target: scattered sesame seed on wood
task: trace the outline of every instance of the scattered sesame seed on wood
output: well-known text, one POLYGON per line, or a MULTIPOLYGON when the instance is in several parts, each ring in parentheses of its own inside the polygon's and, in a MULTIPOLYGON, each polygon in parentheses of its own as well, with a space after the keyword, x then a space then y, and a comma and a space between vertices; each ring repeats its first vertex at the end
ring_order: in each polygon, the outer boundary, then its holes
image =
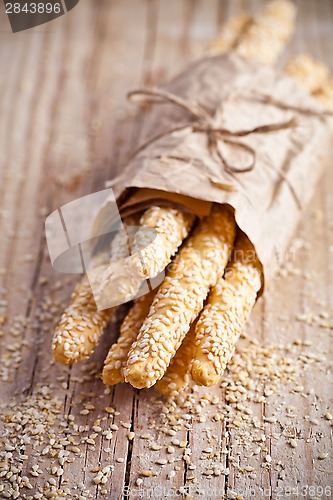
MULTIPOLYGON (((231 444, 235 460, 230 461, 230 477, 229 486, 236 490, 234 498, 240 498, 241 490, 249 486, 254 489, 255 493, 260 496, 260 484, 268 479, 262 476, 268 472, 264 470, 262 475, 260 469, 260 459, 253 459, 253 464, 258 475, 258 480, 253 483, 246 483, 247 479, 251 477, 251 473, 241 479, 242 471, 248 469, 246 456, 247 450, 246 445, 248 439, 254 447, 258 436, 260 440, 262 457, 268 452, 264 437, 260 436, 260 429, 255 426, 262 426, 261 407, 258 395, 270 396, 270 389, 265 389, 272 383, 277 386, 276 397, 270 406, 275 408, 275 401, 278 405, 284 400, 293 399, 296 406, 294 410, 299 416, 290 423, 291 415, 287 415, 288 421, 283 423, 283 407, 277 411, 285 432, 279 444, 278 453, 273 439, 271 443, 272 455, 272 479, 279 477, 284 486, 293 486, 292 480, 295 476, 302 481, 308 477, 314 477, 323 485, 325 476, 329 480, 329 457, 320 462, 318 456, 320 452, 328 451, 328 447, 321 437, 320 431, 326 432, 329 440, 330 422, 321 418, 329 408, 328 401, 325 397, 325 390, 319 391, 320 379, 316 380, 316 360, 320 353, 315 350, 321 350, 319 335, 315 329, 319 325, 315 319, 312 325, 313 331, 309 329, 304 333, 314 337, 313 348, 311 361, 313 361, 307 377, 303 379, 303 372, 307 367, 307 351, 305 342, 300 344, 295 350, 293 345, 289 349, 288 342, 293 340, 288 338, 284 345, 281 335, 281 342, 280 347, 267 345, 264 338, 259 337, 259 344, 256 346, 251 342, 256 339, 250 337, 241 343, 233 360, 230 364, 230 369, 223 380, 224 385, 221 392, 217 387, 213 390, 219 393, 220 400, 213 409, 214 400, 210 391, 206 391, 209 397, 202 400, 207 402, 206 406, 200 404, 196 401, 194 402, 193 396, 197 397, 199 393, 205 390, 199 388, 198 393, 183 392, 182 396, 177 399, 177 409, 164 402, 166 408, 152 404, 140 398, 141 413, 138 420, 139 424, 136 428, 137 432, 145 432, 147 428, 151 431, 152 438, 163 445, 163 449, 167 454, 167 444, 173 440, 177 443, 176 438, 163 431, 159 432, 158 428, 160 420, 155 417, 155 412, 168 419, 164 427, 175 429, 176 435, 183 439, 188 419, 188 414, 192 416, 194 430, 189 438, 195 447, 195 440, 200 450, 210 445, 214 451, 218 450, 221 454, 225 451, 225 456, 220 455, 220 459, 226 458, 231 444), (315 404, 311 412, 320 419, 320 428, 312 428, 312 437, 308 439, 303 439, 303 432, 307 436, 306 430, 298 419, 302 417, 302 412, 304 408, 304 402, 309 405, 315 404), (204 440, 207 434, 207 442, 200 443, 202 426, 195 426, 205 420, 208 428, 212 426, 211 415, 218 411, 225 420, 226 427, 215 426, 218 432, 218 441, 215 442, 214 429, 211 434, 205 433, 204 440), (291 435, 299 436, 297 441, 302 450, 296 452, 290 449, 289 440, 291 435), (219 438, 230 434, 231 438, 230 444, 226 443, 227 450, 220 450, 219 438), (303 452, 315 460, 309 462, 309 468, 301 468, 303 452), (291 390, 303 380, 306 388, 298 393, 291 390), (254 410, 254 414, 260 417, 256 421, 246 412, 251 406, 254 410), (244 422, 240 428, 233 428, 233 423, 237 418, 237 423, 244 422), (151 414, 146 421, 140 419, 145 413, 149 414, 151 409, 151 414), (227 396, 233 395, 233 402, 224 398, 225 392, 227 396), (290 432, 292 424, 296 426, 297 433, 290 432), (278 460, 282 458, 284 452, 286 460, 281 464, 278 460), (201 413, 195 411, 198 405, 201 409, 201 413), (325 468, 328 472, 327 476, 322 475, 325 468), (288 478, 288 468, 292 470, 288 478), (156 418, 156 426, 154 429, 154 422, 156 418), (240 469, 237 467, 238 458, 240 469), (313 386, 312 390, 316 392, 311 392, 311 384, 313 386), (229 430, 224 434, 225 428, 229 430), (287 461, 290 455, 291 461, 287 461), (302 398, 309 395, 307 399, 302 398)), ((126 449, 115 448, 116 433, 114 433, 114 441, 111 448, 103 448, 96 447, 95 451, 91 451, 91 446, 87 451, 87 445, 84 441, 80 441, 81 437, 75 434, 77 432, 87 434, 91 437, 96 434, 91 434, 93 421, 98 415, 93 413, 95 409, 87 406, 87 418, 82 418, 80 411, 81 407, 76 397, 80 387, 83 382, 82 392, 92 390, 96 392, 95 396, 90 396, 96 399, 96 413, 106 404, 113 404, 116 410, 123 411, 122 387, 116 390, 121 396, 113 400, 103 397, 103 388, 100 392, 95 380, 79 382, 71 373, 71 381, 75 383, 75 390, 72 394, 73 400, 68 399, 66 406, 71 408, 75 413, 77 423, 89 423, 89 429, 84 425, 74 427, 69 424, 70 418, 62 414, 63 410, 62 387, 65 391, 68 385, 65 379, 61 380, 50 389, 50 398, 60 395, 58 413, 52 414, 53 402, 48 399, 35 400, 34 396, 39 373, 37 373, 31 388, 33 395, 32 399, 28 394, 27 404, 21 402, 27 398, 22 394, 18 394, 20 403, 12 404, 16 397, 14 393, 8 409, 3 407, 2 412, 4 419, 1 435, 0 452, 1 465, 5 468, 6 475, 1 477, 4 484, 0 485, 0 491, 4 491, 7 497, 32 499, 36 494, 36 498, 52 498, 56 497, 77 498, 84 500, 92 496, 111 495, 108 491, 100 488, 106 479, 103 466, 106 463, 115 463, 120 473, 112 478, 111 482, 116 486, 119 478, 125 477, 122 473, 127 466, 126 449), (59 457, 58 451, 69 451, 72 456, 75 451, 67 444, 71 439, 71 431, 73 427, 74 431, 76 451, 82 447, 81 456, 76 458, 77 462, 73 468, 65 462, 63 479, 56 476, 50 477, 50 469, 54 462, 57 467, 62 466, 63 457, 59 457), (32 463, 36 460, 40 461, 42 472, 31 478, 28 471, 33 470, 32 463), (101 470, 99 488, 93 485, 93 478, 101 470), (84 483, 80 483, 83 471, 82 466, 87 463, 84 483), (91 475, 89 464, 95 465, 96 473, 91 475), (6 451, 5 444, 16 449, 12 451, 6 451), (73 489, 69 491, 66 487, 66 480, 73 489), (56 422, 59 417, 62 425, 58 428, 56 422), (23 447, 22 443, 27 443, 31 440, 30 446, 23 447), (123 465, 117 464, 115 457, 119 458, 123 465), (22 483, 20 483, 20 473, 28 475, 22 477, 22 483), (25 460, 26 469, 20 470, 25 460), (37 423, 40 418, 44 429, 37 423), (50 491, 49 484, 56 487, 50 491), (38 434, 34 434, 38 424, 38 434), (3 438, 9 442, 2 443, 3 438), (103 450, 110 455, 105 456, 103 450), (26 491, 26 487, 34 491, 26 491), (85 486, 91 490, 85 491, 85 486), (56 420, 52 423, 54 415, 56 420)), ((201 476, 202 470, 213 471, 213 476, 228 473, 223 464, 219 464, 219 469, 215 468, 215 461, 208 463, 202 468, 194 451, 194 460, 198 465, 197 473, 198 479, 198 488, 204 486, 205 479, 201 476)), ((131 471, 131 485, 137 476, 137 472, 145 467, 150 468, 153 456, 158 457, 160 453, 147 453, 144 462, 137 462, 135 452, 132 456, 131 471)), ((177 447, 176 454, 166 456, 169 460, 175 458, 175 464, 180 463, 181 467, 175 465, 175 470, 170 472, 173 477, 177 474, 174 482, 169 481, 170 487, 177 487, 183 476, 184 463, 178 460, 178 454, 184 452, 177 447)), ((138 455, 145 452, 150 443, 140 439, 141 449, 134 450, 138 455)), ((161 484, 170 467, 157 467, 162 471, 160 479, 161 484)), ((128 431, 121 429, 121 433, 118 437, 118 445, 120 440, 125 440, 128 431)), ((101 427, 108 426, 114 417, 107 416, 101 427)), ((191 465, 187 464, 188 473, 187 480, 191 481, 195 476, 190 475, 191 465)), ((267 439, 271 439, 271 429, 269 425, 265 429, 267 439)), ((205 478, 212 482, 207 485, 215 488, 214 479, 211 475, 205 478)), ((151 485, 151 481, 145 479, 147 490, 151 485)), ((184 495, 189 491, 187 483, 183 489, 184 495)), ((50 372, 44 382, 49 383, 50 372)), ((271 326, 278 328, 278 324, 273 322, 271 326)), ((329 369, 325 372, 330 374, 331 366, 327 365, 329 369)), ((127 415, 122 414, 120 418, 127 419, 127 415)), ((324 363, 319 369, 325 371, 324 363)), ((265 399, 261 400, 264 404, 269 403, 265 399)), ((123 485, 120 480, 119 491, 123 485)), ((153 393, 149 393, 149 398, 153 397, 153 393)), ((137 481, 143 484, 141 477, 137 481)), ((48 363, 43 362, 46 366, 48 370, 48 363)), ((229 491, 226 485, 223 489, 229 491)), ((285 336, 288 337, 288 329, 285 336)), ((208 456, 206 460, 212 460, 208 456)))

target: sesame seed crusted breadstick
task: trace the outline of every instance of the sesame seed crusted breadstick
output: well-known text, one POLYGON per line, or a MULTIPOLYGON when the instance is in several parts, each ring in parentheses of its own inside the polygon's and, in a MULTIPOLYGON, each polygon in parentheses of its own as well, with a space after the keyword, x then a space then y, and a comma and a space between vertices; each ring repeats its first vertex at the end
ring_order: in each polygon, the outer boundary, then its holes
POLYGON ((125 366, 127 359, 128 353, 132 344, 136 339, 140 329, 148 313, 156 292, 153 291, 137 299, 125 318, 120 328, 120 334, 116 343, 112 345, 106 358, 102 374, 102 379, 105 384, 114 385, 124 381, 123 369, 125 366))
POLYGON ((117 232, 113 240, 119 244, 115 246, 115 252, 111 251, 109 264, 105 266, 96 287, 96 290, 94 290, 96 301, 100 309, 104 309, 114 305, 118 305, 133 300, 138 292, 143 281, 142 277, 133 272, 129 265, 132 251, 132 240, 135 233, 140 231, 138 217, 132 217, 124 226, 124 230, 117 232), (124 248, 124 253, 121 252, 124 248))
POLYGON ((123 224, 123 230, 117 231, 112 240, 110 244, 110 261, 115 262, 121 260, 125 258, 129 255, 130 251, 129 227, 135 227, 138 223, 138 217, 133 216, 131 217, 127 217, 123 224))
POLYGON ((68 365, 87 358, 91 355, 105 326, 113 313, 113 309, 107 309, 100 311, 97 310, 94 298, 87 275, 85 275, 81 282, 77 285, 72 297, 71 303, 66 309, 55 331, 53 341, 53 356, 56 361, 63 364, 68 365))
POLYGON ((310 93, 314 93, 320 90, 327 83, 329 76, 329 69, 327 65, 314 59, 310 56, 306 54, 301 54, 292 58, 286 65, 285 72, 299 81, 310 93))
POLYGON ((125 302, 133 299, 137 293, 144 279, 153 278, 163 271, 187 235, 195 219, 194 214, 172 208, 166 208, 154 206, 147 210, 140 219, 140 224, 144 229, 135 233, 132 255, 118 263, 112 262, 103 275, 99 290, 99 296, 107 305, 110 301, 125 302), (151 228, 157 233, 154 240, 150 243, 151 237, 147 228, 151 228))
MULTIPOLYGON (((101 310, 97 310, 92 288, 96 291, 101 276, 101 272, 98 268, 102 261, 101 254, 94 258, 95 269, 90 269, 89 276, 85 275, 82 280, 77 286, 72 296, 71 302, 63 314, 61 319, 55 331, 53 341, 53 357, 58 362, 67 365, 85 359, 91 355, 96 344, 106 325, 114 312, 114 308, 101 310)), ((110 250, 113 260, 122 259, 128 255, 128 243, 125 231, 116 234, 111 243, 110 250)), ((134 220, 127 220, 127 224, 132 224, 134 220)))
POLYGON ((220 278, 209 294, 207 303, 200 315, 196 327, 196 352, 192 367, 192 377, 197 384, 208 386, 216 384, 219 380, 234 351, 236 343, 256 301, 257 294, 261 286, 261 265, 257 257, 253 246, 245 235, 239 231, 233 255, 233 259, 227 268, 225 276, 220 278))
POLYGON ((201 310, 205 299, 211 286, 215 284, 219 276, 223 274, 235 237, 235 224, 233 210, 227 205, 216 205, 209 216, 204 218, 181 248, 158 291, 154 299, 148 315, 141 328, 136 342, 132 345, 124 372, 125 380, 138 388, 150 387, 163 376, 172 358, 179 347, 190 326, 201 310))
POLYGON ((251 16, 245 13, 241 13, 227 20, 223 25, 219 34, 210 43, 208 47, 208 54, 215 55, 224 53, 232 49, 247 28, 251 21, 251 16))
POLYGON ((155 386, 158 392, 168 397, 175 396, 180 393, 181 390, 189 384, 191 369, 196 347, 195 344, 195 323, 193 323, 190 329, 169 365, 162 379, 158 380, 155 386))
POLYGON ((263 6, 240 38, 239 43, 235 46, 235 51, 246 58, 270 65, 274 65, 282 52, 287 42, 290 38, 294 30, 294 26, 296 11, 294 4, 287 0, 273 0, 263 6))
POLYGON ((195 220, 195 216, 191 213, 173 208, 166 208, 154 206, 145 211, 140 220, 141 225, 156 229, 157 235, 152 244, 147 247, 140 241, 141 233, 137 233, 134 246, 141 250, 141 256, 144 266, 138 265, 137 269, 142 272, 142 277, 153 278, 167 266, 179 247, 187 236, 195 220))

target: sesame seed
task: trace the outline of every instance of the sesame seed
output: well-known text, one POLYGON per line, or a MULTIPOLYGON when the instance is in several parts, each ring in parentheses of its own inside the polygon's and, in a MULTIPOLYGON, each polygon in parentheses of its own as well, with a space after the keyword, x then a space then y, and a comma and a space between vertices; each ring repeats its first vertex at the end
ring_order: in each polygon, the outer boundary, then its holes
POLYGON ((113 414, 115 410, 113 409, 115 408, 109 407, 105 407, 105 411, 110 414, 113 414))
POLYGON ((292 446, 290 447, 296 448, 297 446, 297 441, 294 439, 290 439, 289 444, 292 446))
POLYGON ((154 442, 151 446, 150 444, 150 449, 154 451, 158 451, 162 449, 162 446, 155 443, 154 442))
POLYGON ((126 422, 121 422, 121 424, 124 428, 129 429, 131 428, 131 424, 126 422))
POLYGON ((140 472, 140 476, 141 475, 144 477, 151 477, 153 475, 152 471, 148 470, 143 470, 140 472))
POLYGON ((154 462, 160 465, 164 465, 167 464, 167 460, 165 459, 159 459, 154 462))

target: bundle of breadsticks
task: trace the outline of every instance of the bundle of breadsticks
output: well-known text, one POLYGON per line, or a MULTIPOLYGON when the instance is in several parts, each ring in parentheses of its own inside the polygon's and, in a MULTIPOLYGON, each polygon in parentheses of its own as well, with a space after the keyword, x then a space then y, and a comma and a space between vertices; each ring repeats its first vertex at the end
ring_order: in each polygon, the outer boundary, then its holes
POLYGON ((56 329, 53 342, 53 354, 56 361, 68 365, 89 357, 116 308, 97 308, 95 299, 117 297, 118 303, 136 298, 121 326, 118 340, 113 344, 106 358, 102 378, 106 385, 127 382, 138 388, 156 387, 159 392, 168 396, 176 394, 192 380, 197 384, 207 386, 218 383, 235 349, 236 343, 263 288, 263 277, 268 276, 275 257, 278 262, 300 218, 303 206, 310 201, 316 183, 329 157, 332 128, 328 112, 333 108, 333 80, 326 66, 305 55, 293 58, 282 73, 272 68, 294 32, 295 6, 287 0, 272 0, 256 16, 240 15, 227 22, 202 59, 194 63, 163 89, 142 89, 130 95, 152 104, 148 138, 135 154, 114 186, 126 227, 140 226, 132 239, 126 231, 116 235, 104 255, 111 263, 99 267, 99 255, 95 255, 96 265, 78 285, 56 329), (139 297, 137 293, 145 279, 149 283, 165 269, 165 276, 161 283, 139 297), (140 227, 155 230, 156 238, 148 244, 140 227))

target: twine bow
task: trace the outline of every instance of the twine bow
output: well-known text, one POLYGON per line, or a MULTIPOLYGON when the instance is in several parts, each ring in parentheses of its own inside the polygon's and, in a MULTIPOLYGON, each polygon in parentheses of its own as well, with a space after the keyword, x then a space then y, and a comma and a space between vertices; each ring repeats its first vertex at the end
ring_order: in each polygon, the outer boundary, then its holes
MULTIPOLYGON (((182 98, 176 95, 161 89, 139 89, 129 92, 127 95, 129 101, 136 97, 144 97, 143 102, 154 103, 170 103, 175 105, 191 114, 196 118, 196 122, 188 122, 171 128, 166 131, 156 135, 142 144, 137 148, 131 157, 132 159, 140 152, 156 141, 175 132, 181 131, 187 128, 191 128, 193 132, 197 132, 206 134, 208 143, 208 148, 210 153, 213 158, 218 158, 226 172, 233 177, 237 174, 253 171, 256 161, 256 152, 254 148, 236 139, 254 134, 263 134, 293 128, 297 126, 297 121, 295 117, 276 123, 263 125, 248 129, 244 129, 233 131, 227 128, 219 127, 215 127, 211 116, 197 103, 182 98), (224 156, 219 147, 220 141, 249 155, 250 160, 247 164, 239 166, 233 164, 224 156)), ((259 97, 259 101, 273 105, 282 109, 286 109, 305 114, 317 116, 321 118, 328 113, 314 111, 286 105, 264 95, 259 97)), ((301 204, 296 192, 283 171, 277 170, 278 174, 288 186, 295 200, 298 207, 301 208, 301 204)), ((177 157, 171 157, 183 161, 188 161, 188 159, 177 157)))

